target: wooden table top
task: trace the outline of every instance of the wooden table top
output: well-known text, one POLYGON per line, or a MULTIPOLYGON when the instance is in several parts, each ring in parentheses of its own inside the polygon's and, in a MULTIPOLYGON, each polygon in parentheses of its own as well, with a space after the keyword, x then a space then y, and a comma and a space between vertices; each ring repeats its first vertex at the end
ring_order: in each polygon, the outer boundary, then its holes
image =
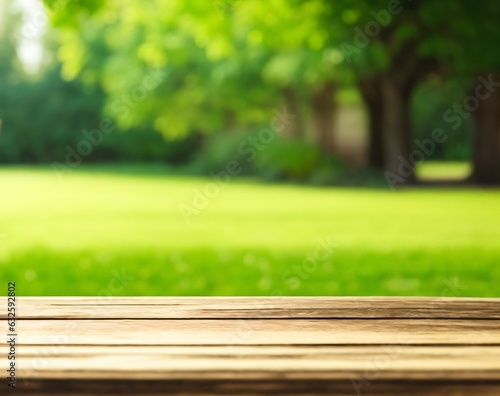
MULTIPOLYGON (((186 297, 91 298, 83 297, 17 297, 17 388, 14 392, 25 395, 153 395, 228 394, 235 395, 284 394, 379 395, 500 395, 500 299, 396 298, 374 297, 361 298, 311 297, 186 297)), ((0 358, 0 371, 8 370, 8 359, 0 358)), ((8 344, 1 344, 0 356, 7 356, 8 344)), ((2 322, 7 323, 5 310, 0 315, 2 322)))

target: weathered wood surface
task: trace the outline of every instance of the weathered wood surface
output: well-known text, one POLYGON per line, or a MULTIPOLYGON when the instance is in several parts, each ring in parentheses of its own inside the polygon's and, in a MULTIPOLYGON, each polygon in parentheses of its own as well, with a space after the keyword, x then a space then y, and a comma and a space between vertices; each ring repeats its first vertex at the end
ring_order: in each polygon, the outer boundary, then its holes
MULTIPOLYGON (((306 319, 351 318, 364 319, 368 318, 393 319, 416 318, 423 319, 441 318, 464 319, 500 319, 500 299, 450 298, 435 298, 353 297, 216 297, 117 297, 113 298, 93 297, 22 297, 18 303, 18 310, 24 319, 90 319, 204 319, 227 318, 235 319, 258 318, 302 318, 306 319)), ((6 312, 0 312, 0 318, 5 318, 6 312)))
POLYGON ((25 388, 16 390, 17 394, 33 396, 47 396, 51 395, 70 396, 90 395, 95 396, 117 396, 130 395, 153 396, 164 396, 168 395, 183 396, 201 395, 206 396, 259 396, 263 395, 312 396, 389 396, 393 395, 406 396, 495 396, 500 395, 500 384, 495 381, 411 381, 396 381, 372 380, 359 387, 355 388, 350 381, 343 380, 339 381, 333 380, 290 380, 260 381, 252 380, 230 381, 226 380, 216 381, 136 381, 130 380, 108 381, 99 381, 67 380, 63 381, 31 381, 25 388), (52 390, 48 394, 47 389, 52 390))
MULTIPOLYGON (((18 394, 35 396, 64 395, 225 395, 401 395, 500 396, 500 299, 372 298, 195 298, 46 298, 20 297, 17 302, 18 364, 18 394)), ((7 358, 0 359, 0 370, 7 369, 7 358)), ((0 344, 0 355, 5 356, 8 347, 0 344)))
POLYGON ((138 380, 151 379, 255 379, 259 380, 283 378, 296 379, 344 379, 347 373, 352 376, 363 376, 367 363, 379 364, 381 369, 377 377, 381 379, 393 379, 402 380, 417 379, 421 380, 442 379, 445 370, 447 379, 464 379, 500 380, 500 347, 468 347, 444 346, 439 348, 424 346, 350 346, 342 347, 320 346, 294 346, 205 346, 199 347, 139 346, 61 346, 52 350, 43 346, 24 347, 22 352, 23 360, 21 368, 29 372, 31 361, 45 355, 51 355, 39 370, 33 370, 30 377, 40 379, 81 378, 80 370, 84 369, 86 376, 96 379, 134 378, 138 380))
POLYGON ((18 328, 25 346, 37 344, 49 345, 55 341, 71 345, 260 345, 340 345, 361 344, 370 345, 399 343, 404 344, 452 344, 475 345, 500 345, 500 320, 449 320, 437 319, 413 320, 403 319, 399 320, 375 319, 242 319, 236 320, 210 319, 199 319, 183 320, 179 319, 141 320, 104 319, 98 320, 26 320, 19 323, 18 328))

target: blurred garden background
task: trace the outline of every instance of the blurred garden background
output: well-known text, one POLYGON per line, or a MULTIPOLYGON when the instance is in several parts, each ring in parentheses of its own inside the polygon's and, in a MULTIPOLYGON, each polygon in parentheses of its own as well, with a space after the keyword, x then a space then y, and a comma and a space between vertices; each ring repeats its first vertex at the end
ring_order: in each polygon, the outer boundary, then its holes
POLYGON ((1 0, 0 11, 0 278, 6 284, 15 281, 20 295, 371 295, 500 296, 500 54, 499 1, 375 0, 216 0, 198 1, 176 0, 1 0))

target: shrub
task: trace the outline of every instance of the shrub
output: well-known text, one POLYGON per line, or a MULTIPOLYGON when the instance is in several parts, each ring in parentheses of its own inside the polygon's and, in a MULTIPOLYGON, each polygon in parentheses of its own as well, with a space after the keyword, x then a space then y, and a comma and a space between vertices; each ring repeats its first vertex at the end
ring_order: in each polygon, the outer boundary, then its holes
POLYGON ((251 175, 255 174, 255 169, 252 156, 245 150, 248 150, 247 144, 252 134, 248 132, 236 132, 234 133, 222 133, 211 135, 205 138, 205 143, 195 158, 190 168, 196 173, 205 175, 211 172, 217 172, 226 168, 229 162, 236 161, 242 169, 240 175, 251 175))
POLYGON ((278 138, 262 150, 258 155, 255 162, 256 169, 263 178, 269 180, 280 180, 307 181, 314 173, 319 168, 323 166, 327 163, 327 159, 317 146, 307 142, 291 140, 287 140, 282 138, 278 138))

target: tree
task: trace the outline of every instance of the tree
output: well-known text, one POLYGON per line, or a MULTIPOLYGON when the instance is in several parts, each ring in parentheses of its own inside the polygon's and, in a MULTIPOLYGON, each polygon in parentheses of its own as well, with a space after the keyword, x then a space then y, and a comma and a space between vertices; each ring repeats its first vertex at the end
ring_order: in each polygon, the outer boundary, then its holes
MULTIPOLYGON (((499 5, 460 0, 450 4, 434 1, 340 0, 333 2, 322 0, 271 0, 264 2, 224 1, 224 7, 215 7, 209 2, 196 2, 151 0, 147 7, 139 0, 128 2, 126 8, 117 0, 87 0, 58 10, 53 23, 65 29, 61 51, 65 76, 100 83, 108 95, 108 111, 126 126, 137 126, 152 119, 156 128, 166 135, 173 136, 194 132, 211 133, 260 125, 269 120, 269 110, 283 103, 297 117, 283 132, 292 139, 305 139, 308 125, 312 125, 313 136, 326 152, 335 154, 334 123, 337 91, 344 87, 358 86, 367 108, 370 120, 369 162, 371 166, 388 171, 406 184, 415 180, 411 156, 413 145, 411 101, 416 87, 429 76, 437 73, 445 79, 457 74, 465 80, 475 73, 495 71, 494 55, 485 55, 487 45, 492 47, 498 38, 496 26, 499 5), (141 83, 149 68, 157 68, 166 74, 164 80, 144 95, 144 99, 123 103, 141 83), (105 43, 103 50, 95 52, 91 43, 98 38, 105 43), (464 50, 478 53, 476 57, 464 56, 464 50)), ((494 147, 496 134, 485 135, 491 128, 478 125, 493 122, 491 106, 484 102, 484 108, 477 112, 475 167, 478 181, 482 180, 487 169, 497 169, 496 155, 479 160, 487 141, 494 147)))
POLYGON ((474 131, 472 163, 473 167, 472 181, 482 184, 500 184, 500 120, 497 113, 500 108, 500 97, 498 91, 500 71, 500 64, 497 54, 491 49, 497 46, 500 39, 500 33, 498 29, 498 21, 500 17, 500 2, 476 2, 468 0, 462 0, 443 7, 430 2, 425 16, 435 34, 432 40, 428 40, 426 50, 433 53, 448 73, 447 77, 452 76, 461 82, 467 95, 455 111, 454 117, 471 117, 474 121, 474 131), (451 12, 454 18, 448 18, 451 12))
POLYGON ((439 66, 433 53, 424 53, 423 48, 432 35, 425 18, 427 2, 352 2, 351 4, 355 11, 352 18, 347 22, 355 26, 356 35, 354 39, 354 45, 344 44, 344 50, 353 58, 352 62, 357 74, 358 86, 367 107, 370 120, 368 159, 372 167, 386 170, 391 174, 398 177, 401 183, 412 183, 415 178, 410 156, 412 149, 411 99, 416 86, 429 74, 438 70, 439 66))
MULTIPOLYGON (((472 180, 481 184, 500 184, 500 91, 497 89, 480 102, 478 108, 473 114, 475 125, 475 129, 473 145, 473 155, 472 159, 473 165, 473 169, 472 180)), ((479 76, 485 81, 492 80, 500 84, 500 73, 485 73, 479 76)))
POLYGON ((274 0, 265 3, 255 2, 227 2, 225 7, 214 12, 210 3, 193 3, 181 1, 151 2, 150 7, 144 7, 143 1, 129 2, 125 8, 115 0, 110 0, 89 11, 80 4, 59 10, 61 15, 55 17, 56 25, 65 30, 61 51, 65 74, 69 78, 78 77, 89 81, 97 79, 109 96, 109 103, 115 103, 141 81, 141 71, 148 67, 160 67, 169 77, 141 103, 129 108, 129 122, 140 123, 153 117, 157 129, 168 135, 181 135, 193 130, 208 133, 268 122, 272 109, 283 105, 295 115, 294 122, 288 124, 283 133, 291 138, 304 140, 308 116, 312 118, 313 134, 327 152, 335 152, 333 137, 333 122, 335 93, 339 82, 348 70, 335 67, 343 61, 337 46, 339 30, 330 24, 332 10, 319 0, 309 2, 274 0), (87 51, 84 57, 83 51, 95 37, 103 38, 108 48, 105 55, 87 51))
POLYGON ((475 102, 470 109, 472 113, 475 127, 473 143, 473 151, 472 160, 473 168, 472 181, 481 184, 500 184, 500 62, 496 53, 490 49, 497 47, 500 37, 500 33, 498 29, 498 21, 500 17, 500 2, 483 2, 474 5, 467 2, 464 8, 464 14, 466 13, 468 25, 462 27, 460 31, 460 39, 464 46, 464 50, 467 54, 467 61, 461 61, 459 71, 462 75, 471 76, 470 93, 475 102))

